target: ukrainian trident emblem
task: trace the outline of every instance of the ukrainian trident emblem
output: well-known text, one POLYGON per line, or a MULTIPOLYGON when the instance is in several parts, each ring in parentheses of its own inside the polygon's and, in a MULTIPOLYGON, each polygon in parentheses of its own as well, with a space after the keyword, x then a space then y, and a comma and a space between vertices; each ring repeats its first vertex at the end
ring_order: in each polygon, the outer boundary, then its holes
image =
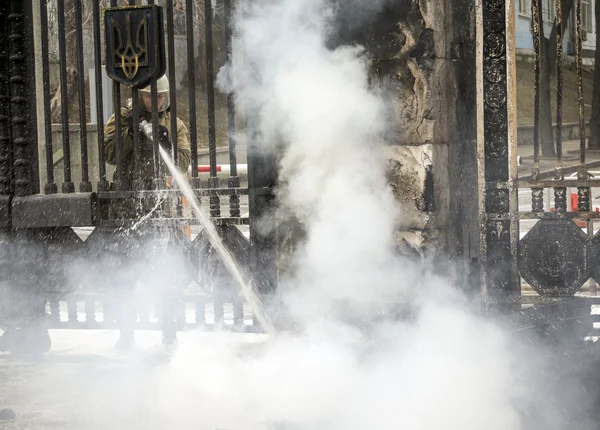
POLYGON ((166 70, 162 8, 155 5, 143 6, 108 8, 105 12, 106 56, 106 67, 108 76, 118 82, 134 88, 145 86, 164 74, 166 70))

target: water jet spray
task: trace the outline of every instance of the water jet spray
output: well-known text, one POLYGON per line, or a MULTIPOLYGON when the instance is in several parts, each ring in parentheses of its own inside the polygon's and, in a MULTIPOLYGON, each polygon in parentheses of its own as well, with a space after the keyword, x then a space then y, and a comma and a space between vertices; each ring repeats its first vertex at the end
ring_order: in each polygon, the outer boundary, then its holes
MULTIPOLYGON (((182 174, 177 168, 166 151, 159 144, 159 151, 161 156, 168 168, 179 188, 190 204, 193 212, 195 216, 204 228, 211 244, 222 259, 223 263, 239 286, 240 292, 246 299, 248 303, 252 308, 258 322, 266 334, 270 334, 274 332, 274 328, 263 312, 263 305, 259 295, 254 289, 251 282, 245 278, 231 254, 224 245, 212 221, 200 210, 200 203, 182 174)), ((140 130, 147 136, 149 140, 153 141, 152 124, 144 120, 140 124, 140 130)))

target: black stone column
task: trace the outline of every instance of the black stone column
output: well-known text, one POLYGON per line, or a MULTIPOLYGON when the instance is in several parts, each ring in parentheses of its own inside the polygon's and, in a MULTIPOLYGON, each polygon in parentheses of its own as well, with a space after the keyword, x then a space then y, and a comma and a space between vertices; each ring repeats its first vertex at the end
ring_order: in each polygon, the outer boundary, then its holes
MULTIPOLYGON (((10 110, 9 121, 0 122, 0 126, 5 128, 10 124, 11 181, 14 205, 17 199, 28 197, 39 192, 37 141, 36 101, 34 45, 32 0, 11 0, 3 11, 9 12, 6 18, 3 13, 0 20, 5 20, 8 37, 8 47, 9 89, 4 93, 9 95, 10 110)), ((44 324, 46 295, 41 292, 47 272, 45 249, 50 241, 39 240, 41 231, 34 229, 6 230, 0 244, 4 250, 0 255, 9 266, 1 293, 2 316, 7 322, 4 333, 0 340, 0 350, 6 350, 17 353, 39 353, 49 350, 50 340, 44 324)), ((6 140, 0 140, 0 145, 6 145, 6 140)))
POLYGON ((10 31, 9 37, 10 45, 9 53, 10 73, 10 81, 11 123, 12 129, 14 190, 15 196, 25 196, 37 193, 39 189, 39 184, 37 172, 37 139, 35 99, 35 72, 32 7, 31 0, 12 0, 10 4, 10 14, 8 18, 10 31))
POLYGON ((482 5, 481 20, 483 39, 483 54, 479 68, 483 72, 479 103, 483 103, 483 128, 480 132, 479 141, 480 161, 480 215, 482 267, 483 296, 487 310, 511 309, 511 300, 520 294, 519 276, 517 271, 516 244, 518 237, 518 220, 511 218, 511 194, 516 191, 515 178, 511 178, 511 156, 509 135, 508 84, 508 67, 506 7, 506 0, 484 0, 482 5))
POLYGON ((10 114, 10 64, 8 60, 9 54, 9 22, 8 18, 10 10, 10 5, 7 1, 0 4, 0 228, 6 228, 10 227, 10 210, 11 198, 13 193, 12 174, 12 150, 10 114))

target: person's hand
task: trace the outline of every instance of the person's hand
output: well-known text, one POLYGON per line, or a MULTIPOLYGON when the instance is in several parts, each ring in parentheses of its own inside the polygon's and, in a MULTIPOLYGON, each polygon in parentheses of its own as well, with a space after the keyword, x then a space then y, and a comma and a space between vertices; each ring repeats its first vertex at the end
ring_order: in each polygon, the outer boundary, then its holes
POLYGON ((138 125, 137 129, 139 132, 140 128, 138 124, 147 119, 141 115, 137 124, 134 124, 133 116, 129 115, 128 117, 127 132, 129 136, 133 136, 135 125, 138 125))
POLYGON ((168 152, 172 150, 172 145, 169 139, 169 132, 166 126, 159 124, 156 125, 156 137, 153 133, 153 125, 143 118, 140 118, 140 132, 148 137, 147 143, 153 145, 152 141, 155 141, 168 152))
POLYGON ((172 145, 169 138, 169 133, 167 127, 159 124, 157 126, 156 134, 156 138, 158 142, 167 152, 171 151, 172 147, 172 145))

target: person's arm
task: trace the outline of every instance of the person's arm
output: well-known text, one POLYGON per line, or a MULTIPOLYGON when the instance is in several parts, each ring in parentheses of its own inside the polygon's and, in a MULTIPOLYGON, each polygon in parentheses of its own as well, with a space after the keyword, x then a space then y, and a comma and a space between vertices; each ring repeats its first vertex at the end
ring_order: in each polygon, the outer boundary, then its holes
MULTIPOLYGON (((113 165, 117 164, 116 155, 116 132, 115 115, 113 114, 109 119, 104 128, 104 154, 106 163, 113 165)), ((129 112, 127 108, 121 108, 121 131, 123 146, 122 145, 123 157, 125 157, 134 150, 131 136, 129 132, 128 123, 128 118, 129 112)))

